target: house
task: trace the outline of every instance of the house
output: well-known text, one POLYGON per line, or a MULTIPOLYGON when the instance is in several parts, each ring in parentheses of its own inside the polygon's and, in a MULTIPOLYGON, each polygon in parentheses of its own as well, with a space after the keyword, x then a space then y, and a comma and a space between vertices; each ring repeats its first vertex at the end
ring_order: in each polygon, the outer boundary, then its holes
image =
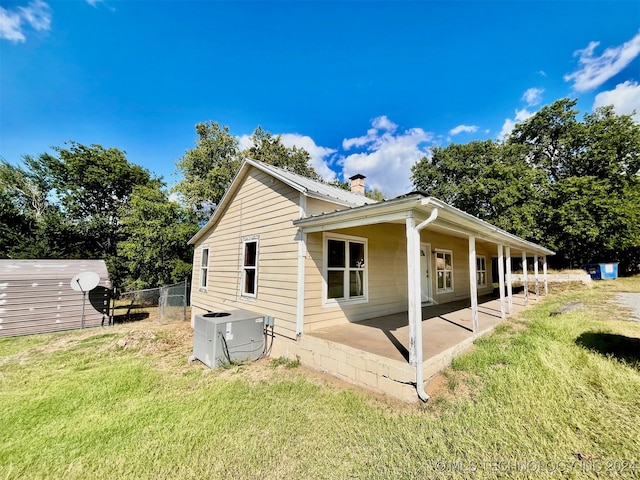
MULTIPOLYGON (((533 257, 537 292, 539 262, 546 278, 546 257, 554 252, 495 227, 434 198, 416 191, 384 202, 376 202, 360 194, 332 187, 251 159, 245 161, 209 221, 188 243, 195 245, 192 296, 192 323, 196 315, 212 311, 242 309, 275 317, 273 355, 298 356, 303 364, 404 399, 427 398, 424 388, 425 372, 424 351, 430 339, 422 340, 427 309, 462 301, 471 303, 467 314, 470 326, 462 328, 473 339, 486 329, 479 321, 484 314, 477 300, 493 292, 491 264, 494 257, 498 259, 500 300, 491 317, 501 319, 514 310, 514 297, 509 276, 512 255, 520 257, 525 263, 533 257), (366 349, 366 343, 356 343, 369 335, 364 330, 344 334, 345 342, 339 342, 333 329, 354 328, 372 324, 377 319, 393 320, 396 328, 405 328, 409 335, 404 343, 382 327, 390 342, 407 351, 406 358, 393 359, 366 349)), ((354 176, 351 185, 364 191, 363 176, 354 176)), ((523 302, 529 301, 526 287, 523 302)))
POLYGON ((104 260, 61 260, 29 259, 23 260, 1 259, 0 264, 0 336, 15 336, 101 326, 108 322, 109 292, 111 285, 107 268, 104 260), (85 294, 71 285, 72 281, 75 277, 90 272, 97 275, 98 285, 85 294))

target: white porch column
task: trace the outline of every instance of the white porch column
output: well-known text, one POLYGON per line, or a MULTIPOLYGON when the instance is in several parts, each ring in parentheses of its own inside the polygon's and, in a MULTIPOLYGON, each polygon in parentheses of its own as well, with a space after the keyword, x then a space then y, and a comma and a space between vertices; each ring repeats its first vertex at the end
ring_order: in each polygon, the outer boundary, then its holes
POLYGON ((470 292, 471 300, 472 320, 473 332, 478 333, 478 308, 477 285, 477 273, 476 254, 475 237, 470 235, 469 240, 469 270, 470 292))
POLYGON ((524 293, 525 305, 528 305, 529 298, 528 291, 528 267, 527 262, 526 251, 522 250, 522 265, 523 275, 524 293))
POLYGON ((501 317, 504 318, 506 317, 505 294, 505 279, 503 249, 503 245, 499 244, 497 247, 498 251, 498 269, 499 283, 500 299, 501 317))
POLYGON ((415 365, 422 359, 422 313, 420 283, 420 236, 415 227, 415 218, 411 216, 406 218, 407 254, 408 307, 409 327, 409 360, 410 364, 415 365), (420 351, 418 356, 418 348, 420 351))
POLYGON ((509 246, 506 246, 506 270, 507 268, 506 275, 507 290, 508 304, 508 314, 512 314, 513 310, 512 279, 511 254, 509 246))
POLYGON ((539 277, 538 254, 534 255, 534 270, 535 288, 536 302, 539 298, 539 277))
POLYGON ((547 255, 543 256, 543 276, 544 288, 545 296, 549 295, 548 294, 548 284, 547 265, 547 255))

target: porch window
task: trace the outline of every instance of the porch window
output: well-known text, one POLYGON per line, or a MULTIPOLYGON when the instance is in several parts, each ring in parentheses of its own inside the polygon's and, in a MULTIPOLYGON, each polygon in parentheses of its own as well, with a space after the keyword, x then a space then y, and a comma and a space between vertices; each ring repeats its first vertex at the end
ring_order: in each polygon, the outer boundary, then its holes
POLYGON ((453 292, 453 273, 452 252, 447 250, 436 250, 436 274, 437 292, 440 293, 453 292))
POLYGON ((341 236, 325 237, 325 257, 324 261, 325 269, 326 289, 325 300, 342 302, 366 300, 367 294, 367 240, 362 238, 341 236))
POLYGON ((203 246, 201 250, 200 274, 199 281, 199 288, 205 290, 206 290, 207 286, 208 273, 209 253, 209 246, 203 246))
POLYGON ((486 266, 486 258, 483 256, 476 256, 476 272, 477 286, 485 287, 487 285, 486 266))
POLYGON ((242 281, 242 296, 254 298, 257 296, 258 258, 258 239, 252 238, 243 241, 243 258, 242 281))

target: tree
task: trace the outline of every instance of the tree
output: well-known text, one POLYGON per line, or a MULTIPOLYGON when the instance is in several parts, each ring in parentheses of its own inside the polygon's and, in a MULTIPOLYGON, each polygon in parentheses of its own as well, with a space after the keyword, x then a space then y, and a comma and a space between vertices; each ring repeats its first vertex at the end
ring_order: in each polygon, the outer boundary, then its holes
POLYGON ((576 100, 563 99, 543 108, 531 118, 518 125, 508 141, 509 145, 520 145, 527 149, 527 160, 533 169, 545 172, 549 182, 549 192, 545 199, 545 220, 542 225, 548 244, 559 251, 557 261, 564 266, 576 266, 595 261, 621 261, 623 271, 628 270, 632 253, 640 246, 640 127, 629 115, 616 115, 612 106, 599 108, 594 112, 585 114, 582 121, 577 119, 578 111, 574 109, 576 100))
POLYGON ((174 191, 180 194, 183 203, 197 213, 200 221, 205 221, 211 210, 217 206, 239 168, 241 162, 238 156, 238 139, 229 133, 229 127, 221 126, 216 122, 207 123, 197 123, 196 128, 197 137, 195 148, 186 151, 185 155, 177 162, 177 167, 184 177, 174 186, 174 191))
POLYGON ((306 150, 296 147, 287 147, 282 144, 282 139, 280 135, 274 137, 268 132, 258 126, 251 136, 252 146, 240 153, 243 158, 247 157, 256 160, 281 168, 314 180, 321 180, 321 178, 310 164, 311 159, 309 154, 306 150))
POLYGON ((135 187, 129 204, 121 209, 121 221, 124 240, 119 241, 118 249, 128 271, 128 278, 126 288, 139 289, 181 281, 190 277, 192 264, 192 248, 186 243, 198 230, 195 213, 179 204, 169 200, 167 193, 160 182, 154 182, 149 184, 135 187))
POLYGON ((417 188, 515 234, 557 250, 553 263, 559 267, 576 266, 595 261, 620 261, 623 272, 636 262, 640 245, 640 127, 627 115, 615 115, 612 107, 600 108, 578 120, 575 100, 563 99, 542 108, 535 115, 518 125, 506 142, 479 141, 433 149, 431 158, 425 157, 412 168, 412 179, 417 188))
POLYGON ((175 192, 179 193, 184 204, 196 212, 199 222, 203 223, 217 206, 240 168, 243 159, 250 158, 276 166, 310 178, 320 180, 319 176, 310 164, 310 156, 304 149, 295 147, 284 147, 280 136, 274 137, 260 127, 255 130, 251 138, 252 146, 241 152, 238 150, 239 142, 230 132, 228 126, 221 126, 216 122, 196 124, 196 147, 186 151, 185 155, 177 162, 177 166, 183 177, 174 188, 175 192))
POLYGON ((73 221, 86 242, 85 248, 86 254, 93 257, 114 256, 119 238, 119 211, 128 201, 135 186, 148 184, 151 180, 151 175, 146 169, 128 162, 123 152, 115 148, 106 149, 99 145, 85 146, 75 142, 68 142, 68 148, 55 147, 58 157, 46 153, 38 156, 36 168, 48 178, 67 218, 73 221))
POLYGON ((526 152, 521 148, 487 140, 472 142, 468 144, 451 144, 446 147, 433 147, 431 158, 425 157, 412 167, 412 181, 417 189, 515 234, 535 240, 539 239, 537 224, 542 194, 547 188, 544 175, 530 167, 525 160, 526 152))

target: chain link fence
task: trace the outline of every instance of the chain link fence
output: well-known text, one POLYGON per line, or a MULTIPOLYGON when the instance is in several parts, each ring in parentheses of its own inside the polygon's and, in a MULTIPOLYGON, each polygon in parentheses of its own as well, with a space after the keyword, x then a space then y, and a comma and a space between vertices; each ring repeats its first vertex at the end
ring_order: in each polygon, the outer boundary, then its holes
POLYGON ((184 321, 187 319, 187 309, 189 297, 189 284, 187 280, 179 283, 148 289, 120 293, 113 306, 112 318, 114 323, 145 320, 145 319, 156 320, 162 324, 184 321))

